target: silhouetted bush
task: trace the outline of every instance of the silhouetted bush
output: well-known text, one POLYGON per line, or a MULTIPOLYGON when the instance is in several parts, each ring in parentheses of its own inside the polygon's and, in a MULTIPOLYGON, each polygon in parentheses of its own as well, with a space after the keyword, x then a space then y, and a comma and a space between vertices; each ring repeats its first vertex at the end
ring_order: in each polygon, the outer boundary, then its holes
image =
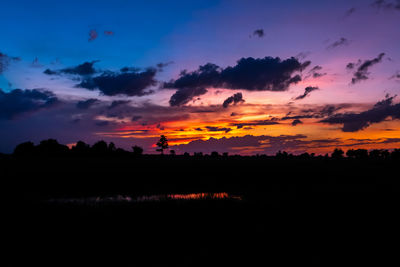
POLYGON ((399 160, 400 158, 400 149, 394 149, 391 153, 391 157, 392 159, 399 160))
POLYGON ((219 153, 216 151, 214 151, 211 153, 211 157, 215 157, 213 158, 219 157, 219 153))
POLYGON ((367 159, 368 157, 368 151, 365 149, 359 149, 353 150, 355 149, 351 149, 346 152, 346 156, 350 158, 357 159, 367 159))
POLYGON ((92 153, 96 155, 106 155, 108 152, 108 146, 106 142, 102 140, 97 142, 91 147, 91 149, 92 153))
MULTIPOLYGON (((66 156, 71 157, 76 156, 83 157, 110 157, 114 156, 123 157, 127 157, 132 156, 137 157, 142 155, 144 150, 140 147, 136 145, 132 147, 132 153, 118 147, 112 142, 108 144, 102 140, 97 142, 91 146, 82 141, 78 141, 70 150, 66 145, 60 144, 54 139, 42 140, 39 145, 35 146, 33 142, 25 142, 16 146, 12 155, 19 157, 25 157, 38 155, 41 156, 66 156)), ((213 151, 210 155, 205 155, 201 152, 194 152, 193 157, 216 158, 222 157, 231 159, 236 158, 248 158, 267 159, 288 160, 297 159, 306 161, 309 160, 317 160, 344 159, 344 153, 348 159, 367 160, 400 160, 400 149, 395 149, 391 152, 384 149, 376 149, 369 151, 365 149, 349 149, 345 154, 342 149, 336 148, 329 158, 328 152, 325 156, 319 155, 317 156, 313 153, 310 154, 306 152, 299 155, 290 154, 285 151, 278 151, 275 156, 268 156, 264 154, 259 154, 252 156, 243 156, 239 155, 229 156, 228 152, 224 152, 221 156, 217 151, 213 151)), ((158 150, 163 154, 163 150, 168 146, 167 141, 165 136, 158 141, 163 148, 158 150)), ((176 155, 176 150, 171 150, 169 154, 178 158, 186 157, 190 157, 190 154, 186 152, 182 155, 176 155)))
POLYGON ((344 154, 344 151, 340 149, 336 148, 332 154, 331 157, 334 159, 342 159, 344 154))
POLYGON ((14 150, 13 154, 17 156, 29 156, 34 155, 35 151, 35 147, 33 142, 25 142, 16 146, 16 147, 14 150))
POLYGON ((49 140, 44 140, 40 142, 40 143, 36 148, 37 152, 39 155, 48 156, 58 156, 65 155, 69 152, 69 148, 65 145, 59 144, 57 140, 53 139, 47 139, 49 140))
POLYGON ((132 147, 133 155, 136 156, 141 156, 143 153, 143 148, 140 147, 135 145, 135 146, 132 147))
POLYGON ((78 141, 71 149, 72 153, 79 155, 88 155, 90 152, 90 145, 89 145, 82 141, 78 141))

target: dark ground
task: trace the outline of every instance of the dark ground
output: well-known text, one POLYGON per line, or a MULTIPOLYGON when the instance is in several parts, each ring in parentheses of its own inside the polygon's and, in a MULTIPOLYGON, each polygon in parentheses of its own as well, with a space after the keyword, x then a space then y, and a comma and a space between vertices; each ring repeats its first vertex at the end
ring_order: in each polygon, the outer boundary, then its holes
POLYGON ((6 266, 49 265, 87 266, 106 265, 148 266, 237 265, 244 266, 302 264, 385 264, 399 261, 397 256, 400 224, 398 218, 400 199, 399 160, 305 159, 287 159, 232 157, 213 157, 145 156, 140 157, 73 158, 37 157, 21 159, 6 157, 0 158, 1 190, 6 199, 5 216, 1 219, 7 222, 3 229, 6 235, 7 249, 5 254, 12 264, 6 266), (123 194, 136 195, 167 193, 188 193, 193 192, 226 192, 242 196, 243 201, 225 200, 203 200, 91 205, 50 204, 47 200, 56 198, 103 196, 123 194))

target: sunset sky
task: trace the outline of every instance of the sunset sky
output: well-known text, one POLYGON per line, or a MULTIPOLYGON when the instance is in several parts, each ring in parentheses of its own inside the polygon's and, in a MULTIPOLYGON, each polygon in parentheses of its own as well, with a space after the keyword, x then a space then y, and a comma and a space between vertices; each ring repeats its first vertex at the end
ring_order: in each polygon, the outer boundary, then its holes
POLYGON ((323 155, 337 147, 346 150, 350 148, 400 148, 400 91, 400 0, 394 0, 313 0, 246 1, 232 0, 150 1, 106 0, 87 1, 6 0, 1 3, 3 26, 0 41, 0 152, 10 153, 17 144, 26 141, 38 142, 44 139, 55 138, 61 143, 72 145, 79 140, 92 144, 99 140, 112 141, 119 147, 127 149, 134 145, 142 146, 146 153, 157 153, 154 146, 161 134, 167 136, 171 148, 178 152, 228 152, 232 154, 275 154, 279 149, 294 153, 311 152, 323 155))

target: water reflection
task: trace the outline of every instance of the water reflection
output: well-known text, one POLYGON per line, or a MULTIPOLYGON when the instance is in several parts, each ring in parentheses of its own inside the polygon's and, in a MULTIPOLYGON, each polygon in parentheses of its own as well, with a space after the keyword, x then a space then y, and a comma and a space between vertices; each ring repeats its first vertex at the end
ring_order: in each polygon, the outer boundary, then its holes
POLYGON ((74 204, 88 204, 113 203, 136 203, 149 202, 172 201, 179 201, 202 200, 235 200, 239 201, 242 200, 242 197, 237 195, 232 195, 225 192, 221 192, 219 193, 200 193, 178 194, 166 194, 150 195, 136 196, 136 197, 125 195, 88 197, 86 198, 64 198, 50 199, 49 202, 51 203, 74 204))

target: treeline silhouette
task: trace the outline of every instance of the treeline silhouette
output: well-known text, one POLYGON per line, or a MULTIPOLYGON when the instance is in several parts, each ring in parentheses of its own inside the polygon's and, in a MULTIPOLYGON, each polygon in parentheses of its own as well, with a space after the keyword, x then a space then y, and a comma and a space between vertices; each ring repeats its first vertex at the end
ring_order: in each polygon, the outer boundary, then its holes
MULTIPOLYGON (((131 152, 122 148, 117 148, 113 142, 108 143, 102 140, 95 143, 91 146, 80 140, 70 148, 67 146, 59 143, 54 138, 41 141, 37 146, 31 141, 22 143, 16 146, 12 155, 19 157, 39 156, 62 157, 71 157, 75 156, 86 157, 135 157, 142 156, 144 151, 142 147, 136 145, 131 147, 131 152)), ((375 160, 400 160, 400 149, 394 149, 390 151, 386 149, 375 149, 371 150, 363 149, 350 149, 345 152, 341 148, 336 148, 331 154, 319 155, 315 155, 315 153, 304 153, 297 155, 283 151, 278 151, 274 156, 262 154, 252 155, 253 156, 230 155, 227 152, 221 153, 214 151, 209 154, 204 154, 201 152, 194 152, 191 156, 187 151, 181 155, 177 155, 175 150, 170 150, 168 154, 164 155, 165 146, 161 149, 156 149, 164 156, 174 156, 202 158, 215 158, 224 157, 222 158, 233 157, 237 158, 240 157, 257 158, 294 159, 306 160, 315 159, 349 159, 366 160, 370 159, 375 160)), ((146 156, 155 156, 154 154, 146 156)))
POLYGON ((37 144, 26 142, 17 146, 12 154, 0 157, 1 194, 7 199, 5 220, 10 219, 10 225, 4 228, 13 235, 10 240, 19 248, 24 245, 27 249, 19 249, 13 259, 32 264, 53 256, 52 266, 68 259, 73 261, 70 265, 77 265, 77 258, 70 248, 79 248, 85 256, 94 251, 86 266, 104 263, 102 256, 117 252, 123 255, 114 256, 108 266, 117 265, 117 258, 134 267, 137 259, 145 259, 147 267, 153 264, 178 266, 201 265, 226 265, 254 266, 264 263, 277 265, 305 263, 352 264, 368 263, 383 264, 398 260, 387 253, 396 248, 384 238, 399 239, 397 212, 400 202, 400 180, 397 175, 400 156, 400 150, 335 149, 331 154, 317 155, 310 153, 295 155, 282 151, 270 156, 265 155, 243 156, 214 152, 209 154, 168 152, 166 141, 161 142, 158 154, 144 154, 142 148, 134 145, 128 152, 102 140, 91 145, 79 141, 70 148, 50 138, 37 144), (224 192, 242 197, 242 201, 182 201, 85 205, 65 203, 51 200, 80 199, 114 196, 149 196, 156 194, 196 193, 194 192, 224 192))

